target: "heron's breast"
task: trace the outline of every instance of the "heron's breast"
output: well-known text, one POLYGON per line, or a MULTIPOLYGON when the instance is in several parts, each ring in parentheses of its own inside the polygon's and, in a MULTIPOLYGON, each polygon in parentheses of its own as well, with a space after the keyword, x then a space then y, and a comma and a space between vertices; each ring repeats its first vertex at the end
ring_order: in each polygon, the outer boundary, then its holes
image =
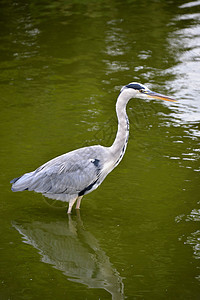
POLYGON ((113 160, 111 161, 105 162, 103 166, 102 171, 103 174, 107 174, 111 172, 113 169, 115 164, 113 160))

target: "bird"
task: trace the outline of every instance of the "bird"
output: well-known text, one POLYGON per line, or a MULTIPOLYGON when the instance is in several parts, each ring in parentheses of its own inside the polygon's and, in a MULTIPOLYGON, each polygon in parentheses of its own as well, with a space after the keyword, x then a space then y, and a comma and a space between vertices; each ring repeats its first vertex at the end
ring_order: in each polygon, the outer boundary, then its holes
POLYGON ((69 202, 67 213, 70 214, 76 201, 76 209, 80 209, 80 206, 83 196, 95 190, 103 182, 106 177, 121 161, 125 153, 127 146, 129 134, 129 120, 126 111, 126 107, 129 100, 133 98, 146 99, 158 99, 175 102, 175 99, 152 91, 146 86, 137 82, 131 82, 121 88, 119 95, 116 102, 116 111, 118 122, 118 128, 115 139, 112 145, 108 147, 100 145, 96 145, 80 148, 59 156, 45 163, 34 171, 25 174, 10 181, 12 184, 12 191, 14 192, 27 190, 42 193, 45 197, 62 201, 69 202))

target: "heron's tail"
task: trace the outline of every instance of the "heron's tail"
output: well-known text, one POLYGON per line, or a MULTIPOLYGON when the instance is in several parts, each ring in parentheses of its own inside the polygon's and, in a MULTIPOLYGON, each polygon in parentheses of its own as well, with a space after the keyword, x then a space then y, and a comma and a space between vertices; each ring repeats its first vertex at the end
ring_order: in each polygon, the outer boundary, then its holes
POLYGON ((27 173, 10 181, 11 184, 12 182, 12 186, 11 190, 14 192, 27 190, 29 186, 32 179, 32 176, 34 172, 29 172, 31 173, 27 173))

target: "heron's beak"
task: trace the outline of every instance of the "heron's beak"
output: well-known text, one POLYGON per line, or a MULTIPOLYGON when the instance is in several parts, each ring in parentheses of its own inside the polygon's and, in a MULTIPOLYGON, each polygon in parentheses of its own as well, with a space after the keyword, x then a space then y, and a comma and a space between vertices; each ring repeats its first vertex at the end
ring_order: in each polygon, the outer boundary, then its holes
POLYGON ((146 94, 146 95, 150 97, 155 99, 159 99, 167 101, 175 102, 178 101, 172 98, 158 93, 152 91, 148 91, 144 93, 146 94))

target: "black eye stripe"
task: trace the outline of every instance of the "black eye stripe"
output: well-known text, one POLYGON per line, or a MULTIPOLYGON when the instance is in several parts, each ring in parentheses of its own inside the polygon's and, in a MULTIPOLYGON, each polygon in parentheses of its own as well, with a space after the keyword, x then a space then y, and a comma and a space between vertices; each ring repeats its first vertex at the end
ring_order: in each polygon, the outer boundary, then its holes
POLYGON ((136 90, 141 90, 142 89, 143 91, 144 87, 139 84, 129 84, 125 86, 128 88, 132 88, 136 90))

